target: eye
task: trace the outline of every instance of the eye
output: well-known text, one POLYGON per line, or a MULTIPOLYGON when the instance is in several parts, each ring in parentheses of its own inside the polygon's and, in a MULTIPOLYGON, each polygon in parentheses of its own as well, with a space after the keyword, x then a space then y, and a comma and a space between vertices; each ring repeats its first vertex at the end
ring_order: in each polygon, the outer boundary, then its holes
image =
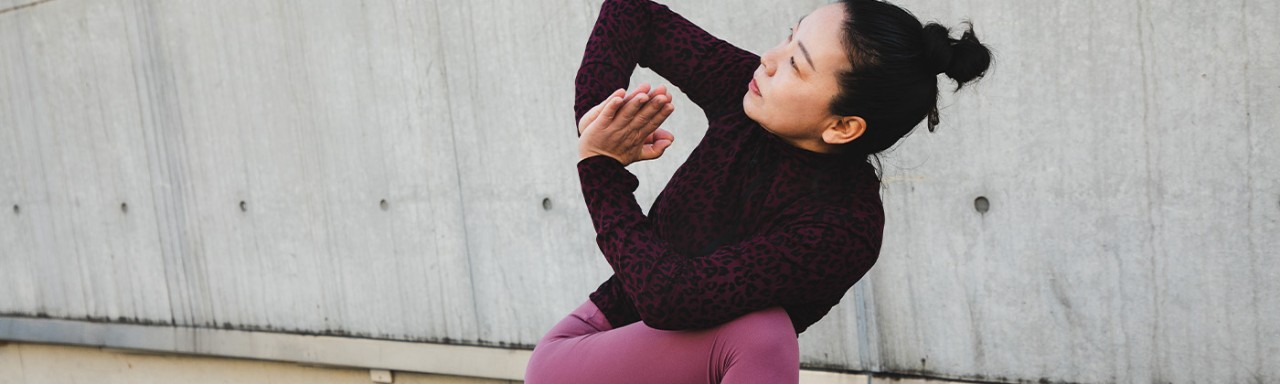
POLYGON ((790 60, 792 67, 798 71, 798 65, 797 65, 794 57, 791 57, 790 60))

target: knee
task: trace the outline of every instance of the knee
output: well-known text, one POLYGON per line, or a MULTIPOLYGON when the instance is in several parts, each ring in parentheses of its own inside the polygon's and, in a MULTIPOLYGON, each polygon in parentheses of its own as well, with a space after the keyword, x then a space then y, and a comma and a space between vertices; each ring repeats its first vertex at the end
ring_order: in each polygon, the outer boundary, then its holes
POLYGON ((558 343, 539 342, 535 347, 526 365, 524 377, 523 376, 524 383, 530 384, 539 383, 552 383, 557 382, 553 375, 556 371, 553 364, 556 360, 558 343))
POLYGON ((725 324, 722 332, 730 333, 738 347, 753 350, 771 351, 784 350, 798 350, 798 342, 794 327, 788 314, 780 307, 774 307, 749 313, 725 324))

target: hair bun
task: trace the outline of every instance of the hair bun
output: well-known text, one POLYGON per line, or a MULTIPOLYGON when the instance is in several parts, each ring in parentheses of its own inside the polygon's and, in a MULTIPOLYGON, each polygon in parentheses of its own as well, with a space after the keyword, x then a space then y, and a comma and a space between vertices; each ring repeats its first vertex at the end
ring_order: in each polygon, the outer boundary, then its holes
POLYGON ((929 23, 923 27, 925 67, 932 73, 937 74, 944 73, 950 65, 952 54, 951 40, 948 28, 936 23, 929 23))
POLYGON ((935 74, 945 74, 957 82, 957 91, 966 83, 981 77, 989 67, 991 59, 991 51, 979 41, 974 32, 971 23, 965 21, 966 28, 960 39, 951 39, 948 27, 935 23, 929 23, 923 27, 924 51, 925 68, 935 74))

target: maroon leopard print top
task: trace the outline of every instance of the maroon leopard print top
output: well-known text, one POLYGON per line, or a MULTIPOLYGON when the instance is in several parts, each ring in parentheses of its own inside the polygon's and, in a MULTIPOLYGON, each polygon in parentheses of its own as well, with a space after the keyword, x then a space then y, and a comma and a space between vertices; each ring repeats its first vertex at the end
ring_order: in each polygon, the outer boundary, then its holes
POLYGON ((604 154, 586 158, 577 164, 583 194, 597 234, 596 242, 615 273, 589 296, 615 328, 640 321, 656 329, 675 330, 713 327, 750 312, 779 305, 786 309, 798 334, 823 317, 874 264, 880 251, 884 218, 877 177, 867 160, 813 152, 789 145, 746 116, 741 102, 760 57, 716 38, 663 5, 644 0, 606 0, 593 30, 576 78, 575 122, 617 88, 626 88, 636 64, 651 69, 678 87, 705 112, 710 124, 704 137, 659 195, 646 218, 633 195, 639 181, 618 161, 604 154))

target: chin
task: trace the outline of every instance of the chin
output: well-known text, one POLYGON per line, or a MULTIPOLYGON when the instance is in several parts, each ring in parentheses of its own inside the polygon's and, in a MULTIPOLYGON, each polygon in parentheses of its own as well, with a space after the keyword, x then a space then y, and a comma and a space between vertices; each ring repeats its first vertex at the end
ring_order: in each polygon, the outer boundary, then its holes
POLYGON ((754 103, 750 102, 749 99, 750 95, 744 98, 742 105, 744 113, 747 117, 756 122, 760 123, 759 119, 755 116, 754 111, 754 103))
POLYGON ((748 118, 755 122, 758 125, 766 131, 772 133, 773 133, 766 124, 756 117, 749 112, 746 113, 746 114, 748 118))

